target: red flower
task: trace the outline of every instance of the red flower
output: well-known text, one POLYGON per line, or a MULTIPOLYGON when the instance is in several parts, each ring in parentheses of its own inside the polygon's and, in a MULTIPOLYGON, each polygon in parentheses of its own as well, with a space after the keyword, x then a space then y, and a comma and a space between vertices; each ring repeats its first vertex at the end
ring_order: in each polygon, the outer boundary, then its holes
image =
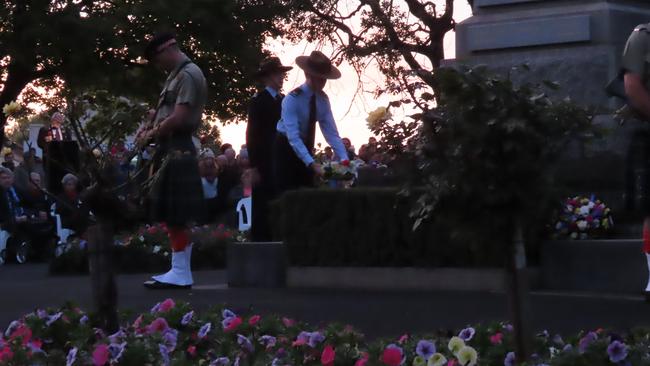
POLYGON ((260 321, 261 317, 258 315, 253 315, 249 320, 249 324, 250 326, 254 326, 260 321))
POLYGON ((369 355, 367 352, 363 352, 362 354, 362 358, 356 361, 355 365, 353 366, 366 366, 369 360, 369 355))
POLYGON ((401 364, 402 360, 402 354, 400 350, 395 348, 389 348, 385 349, 381 357, 381 361, 386 365, 391 366, 398 366, 401 364))
POLYGON ((5 348, 0 349, 0 362, 8 361, 12 359, 13 357, 13 353, 9 347, 7 346, 3 347, 5 348))
POLYGON ((224 232, 223 236, 225 237, 223 238, 230 239, 232 237, 232 233, 230 231, 226 231, 227 232, 224 232))
POLYGON ((243 322, 243 320, 239 317, 237 317, 233 319, 232 320, 228 326, 223 330, 226 332, 231 332, 238 328, 243 322))
POLYGON ((194 345, 190 345, 187 349, 188 354, 190 354, 193 358, 196 354, 196 347, 194 345))
POLYGON ((341 165, 345 166, 346 167, 350 166, 350 161, 348 160, 343 160, 342 162, 341 160, 341 165))
POLYGON ((23 324, 18 327, 10 336, 10 340, 14 340, 19 337, 20 337, 22 341, 22 345, 26 345, 31 339, 32 335, 32 331, 27 326, 23 324))
POLYGON ((104 344, 101 344, 95 348, 95 350, 92 355, 93 361, 94 366, 102 366, 106 364, 108 362, 109 358, 109 353, 108 346, 104 344))
POLYGON ((145 231, 149 234, 152 235, 154 235, 158 232, 158 228, 156 226, 152 226, 150 227, 145 231))
POLYGON ((321 364, 325 366, 332 366, 334 365, 335 355, 335 351, 334 349, 331 345, 327 345, 324 349, 321 356, 321 364))
POLYGON ((172 309, 175 305, 175 303, 172 299, 168 298, 161 303, 159 309, 160 312, 167 312, 172 309))

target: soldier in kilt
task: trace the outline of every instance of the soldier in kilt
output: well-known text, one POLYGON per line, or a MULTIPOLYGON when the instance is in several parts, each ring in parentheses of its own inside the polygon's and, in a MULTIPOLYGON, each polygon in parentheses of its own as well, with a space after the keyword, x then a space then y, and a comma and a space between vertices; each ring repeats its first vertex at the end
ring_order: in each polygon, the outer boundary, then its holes
POLYGON ((152 162, 152 185, 149 196, 152 220, 166 224, 172 249, 171 269, 167 273, 152 277, 152 280, 144 283, 145 287, 152 289, 191 288, 193 281, 190 267, 192 247, 190 242, 188 225, 199 218, 202 206, 202 187, 198 167, 196 148, 191 137, 200 124, 207 97, 207 83, 202 72, 179 48, 174 35, 169 33, 156 34, 146 47, 145 56, 150 63, 168 74, 158 105, 151 128, 142 134, 141 138, 144 142, 155 141, 157 149, 152 162))

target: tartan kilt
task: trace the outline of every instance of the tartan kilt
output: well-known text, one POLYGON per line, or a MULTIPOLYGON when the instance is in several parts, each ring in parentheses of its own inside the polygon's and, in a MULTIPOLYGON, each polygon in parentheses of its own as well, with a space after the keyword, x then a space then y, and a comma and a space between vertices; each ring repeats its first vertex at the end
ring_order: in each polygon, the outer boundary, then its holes
POLYGON ((183 153, 177 150, 166 155, 159 169, 155 174, 149 195, 150 201, 151 218, 155 222, 163 222, 170 226, 184 226, 200 219, 203 206, 203 197, 201 180, 198 168, 198 162, 195 155, 187 152, 183 153))

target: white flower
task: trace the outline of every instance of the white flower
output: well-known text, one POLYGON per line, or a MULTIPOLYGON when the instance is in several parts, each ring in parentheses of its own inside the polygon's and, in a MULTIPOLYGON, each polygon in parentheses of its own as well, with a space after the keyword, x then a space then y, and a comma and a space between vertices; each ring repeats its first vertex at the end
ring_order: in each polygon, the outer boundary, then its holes
POLYGON ((442 366, 446 365, 448 361, 445 356, 440 353, 435 353, 429 360, 427 364, 427 366, 442 366))
POLYGON ((152 252, 155 254, 159 252, 160 252, 161 248, 161 246, 157 245, 156 244, 153 248, 152 252))
POLYGON ((477 365, 478 355, 474 348, 467 346, 463 346, 458 352, 457 357, 460 364, 466 366, 473 366, 477 365))
POLYGON ((464 346, 465 348, 465 343, 461 338, 457 337, 452 337, 449 342, 448 344, 448 348, 452 353, 456 355, 464 346))
POLYGON ((368 117, 366 119, 368 126, 371 130, 378 128, 381 123, 388 120, 392 118, 392 115, 389 110, 385 107, 379 107, 373 111, 369 113, 368 117))
POLYGON ((580 208, 579 214, 585 216, 589 215, 590 211, 590 210, 589 206, 586 205, 581 207, 580 208))
POLYGON ((7 104, 3 107, 3 114, 7 117, 8 117, 14 114, 22 109, 22 106, 18 103, 14 101, 7 104))
POLYGON ((577 226, 580 231, 583 231, 587 229, 588 225, 587 221, 583 220, 581 220, 576 222, 577 226))

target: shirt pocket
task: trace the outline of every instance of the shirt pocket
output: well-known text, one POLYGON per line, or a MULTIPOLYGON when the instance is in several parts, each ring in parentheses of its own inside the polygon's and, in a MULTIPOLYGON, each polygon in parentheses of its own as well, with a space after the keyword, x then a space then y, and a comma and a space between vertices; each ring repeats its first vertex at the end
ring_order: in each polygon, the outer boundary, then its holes
POLYGON ((166 89, 163 96, 163 101, 165 105, 174 104, 176 104, 175 103, 177 99, 178 93, 176 90, 170 89, 166 89))

